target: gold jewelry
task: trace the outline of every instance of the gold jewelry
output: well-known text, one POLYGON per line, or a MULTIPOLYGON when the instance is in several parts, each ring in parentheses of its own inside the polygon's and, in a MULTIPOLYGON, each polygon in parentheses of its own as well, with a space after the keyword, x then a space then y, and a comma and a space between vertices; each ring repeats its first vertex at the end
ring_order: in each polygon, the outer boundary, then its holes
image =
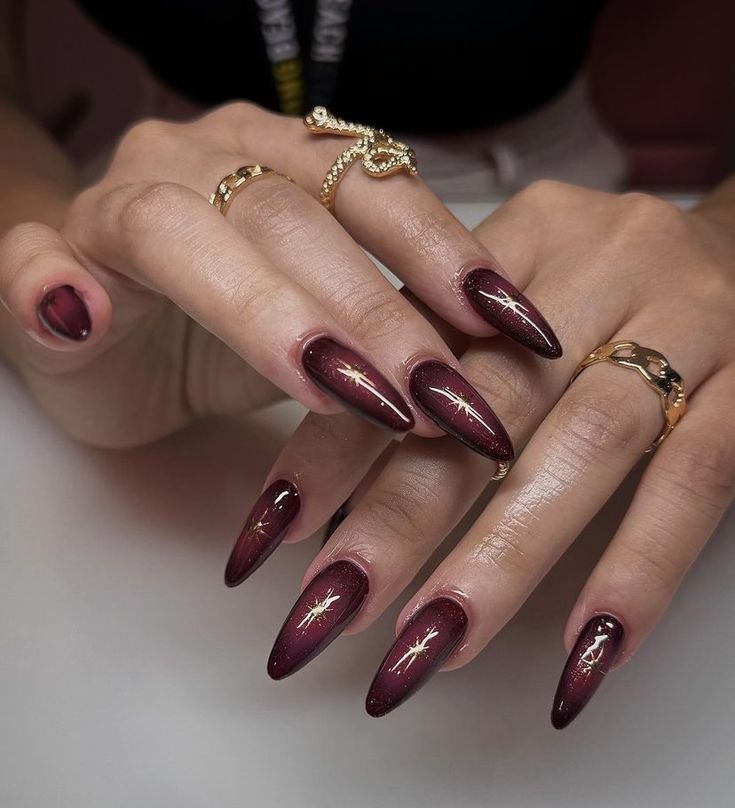
POLYGON ((654 451, 673 430, 686 411, 686 394, 680 375, 674 371, 667 359, 659 352, 642 346, 632 341, 619 341, 606 344, 597 348, 580 363, 570 380, 570 385, 583 370, 599 362, 608 361, 620 366, 629 368, 639 373, 649 386, 660 396, 661 400, 665 424, 660 434, 645 452, 654 451))
POLYGON ((351 123, 334 116, 323 106, 317 106, 305 116, 304 123, 312 134, 340 135, 350 137, 359 137, 358 141, 344 151, 337 159, 327 174, 320 191, 320 201, 328 210, 333 211, 337 186, 345 172, 356 160, 360 159, 365 172, 372 177, 381 178, 388 176, 398 171, 405 171, 412 176, 417 174, 416 156, 414 151, 405 144, 394 139, 383 130, 364 125, 351 123))
POLYGON ((498 461, 497 468, 495 474, 491 477, 491 481, 499 481, 504 479, 508 473, 510 469, 510 463, 506 461, 498 461))
POLYGON ((277 175, 292 182, 290 178, 266 166, 256 165, 242 166, 234 173, 228 175, 221 180, 213 194, 209 197, 209 202, 225 215, 237 192, 241 190, 249 183, 270 174, 277 175))

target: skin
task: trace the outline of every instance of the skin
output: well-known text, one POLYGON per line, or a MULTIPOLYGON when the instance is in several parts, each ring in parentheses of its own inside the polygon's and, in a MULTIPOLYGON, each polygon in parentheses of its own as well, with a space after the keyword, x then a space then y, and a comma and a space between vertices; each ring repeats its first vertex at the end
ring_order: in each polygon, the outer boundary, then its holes
MULTIPOLYGON (((462 602, 470 618, 465 640, 446 667, 468 663, 513 615, 536 584, 624 477, 662 426, 659 402, 632 373, 607 366, 592 367, 564 392, 575 365, 594 347, 618 336, 656 348, 668 356, 687 384, 691 410, 649 464, 631 508, 572 611, 566 634, 567 648, 590 615, 603 611, 618 615, 627 630, 622 659, 628 659, 655 624, 734 493, 735 433, 727 410, 735 389, 733 357, 735 188, 729 183, 689 214, 647 195, 612 196, 552 183, 535 184, 493 214, 471 235, 420 182, 402 175, 377 183, 353 167, 340 188, 334 220, 314 201, 326 169, 345 146, 341 139, 308 137, 301 124, 244 104, 231 104, 187 125, 145 121, 125 135, 105 176, 93 189, 81 190, 70 162, 21 110, 10 20, 17 4, 0 0, 0 299, 0 349, 48 412, 71 435, 100 447, 142 444, 212 413, 245 413, 290 394, 312 410, 277 462, 266 484, 285 475, 298 481, 304 503, 288 540, 300 540, 324 523, 359 483, 389 442, 385 432, 341 412, 297 371, 298 347, 309 333, 326 329, 368 356, 408 398, 406 376, 413 362, 436 357, 459 369, 491 401, 518 447, 528 444, 510 476, 461 542, 400 614, 399 630, 422 603, 447 592, 462 602), (515 284, 545 312, 565 347, 565 357, 551 364, 501 338, 457 294, 458 272, 468 264, 493 266, 490 250, 515 284), (93 319, 92 337, 80 345, 57 338, 39 324, 36 307, 44 291, 68 283, 81 293, 93 319), (218 179, 241 165, 258 162, 272 166, 296 181, 270 177, 251 185, 235 200, 226 220, 205 201, 218 179), (414 292, 413 306, 391 289, 357 245, 363 245, 400 275, 414 292)), ((445 437, 430 441, 408 437, 306 573, 305 582, 337 558, 355 558, 371 577, 370 595, 349 631, 360 632, 394 599, 483 490, 495 466, 445 437)), ((416 433, 425 437, 440 434, 418 411, 416 433)))
MULTIPOLYGON (((552 182, 531 185, 488 218, 474 231, 521 289, 532 295, 547 314, 566 351, 556 363, 528 355, 502 337, 475 340, 461 358, 466 376, 489 401, 509 431, 520 458, 472 527, 403 609, 397 621, 397 635, 421 606, 447 593, 461 602, 470 619, 462 644, 443 667, 450 670, 468 663, 513 616, 541 579, 620 484, 662 427, 661 404, 636 373, 604 363, 588 369, 567 389, 574 368, 596 345, 627 338, 663 352, 686 382, 689 408, 681 423, 650 459, 632 504, 572 610, 565 633, 565 646, 570 650, 582 626, 596 613, 614 614, 625 626, 625 640, 616 664, 629 660, 664 613, 679 584, 735 494, 735 428, 728 413, 735 390, 735 237, 732 181, 711 195, 694 212, 683 212, 661 200, 641 194, 610 195, 552 182)), ((352 559, 370 575, 370 593, 346 634, 365 630, 402 591, 483 490, 496 466, 445 438, 428 442, 409 437, 401 444, 308 569, 304 582, 338 559, 352 559)), ((348 423, 330 425, 329 445, 319 439, 327 419, 308 415, 275 463, 272 478, 290 474, 302 491, 303 508, 286 541, 303 539, 337 509, 378 450, 378 435, 351 433, 348 423)))

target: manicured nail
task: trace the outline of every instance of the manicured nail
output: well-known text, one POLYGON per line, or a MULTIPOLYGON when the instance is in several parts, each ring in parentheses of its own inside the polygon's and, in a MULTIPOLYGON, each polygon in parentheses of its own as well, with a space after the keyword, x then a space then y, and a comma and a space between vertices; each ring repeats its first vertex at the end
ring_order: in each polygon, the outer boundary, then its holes
POLYGON ((512 339, 547 358, 558 358, 562 356, 562 348, 552 329, 534 305, 509 281, 494 271, 486 268, 478 268, 466 275, 462 283, 463 290, 475 310, 492 325, 512 339))
POLYGON ((336 561, 317 575, 304 590, 286 619, 276 640, 268 661, 267 670, 271 678, 279 680, 295 673, 325 649, 343 630, 352 619, 361 606, 369 591, 369 582, 366 573, 351 561, 336 561))
POLYGON ((257 569, 276 548, 284 537, 288 528, 298 513, 300 506, 300 495, 298 489, 290 481, 278 480, 264 491, 251 511, 231 553, 225 572, 225 582, 227 586, 232 587, 239 585, 257 569))
POLYGON ((383 716, 403 702, 423 685, 457 647, 463 638, 468 620, 466 613, 456 601, 448 598, 440 598, 429 603, 418 612, 405 627, 385 657, 373 681, 366 699, 366 710, 373 717, 383 716))
POLYGON ((582 631, 566 663, 557 689, 551 714, 552 725, 557 729, 563 729, 580 713, 600 685, 618 654, 624 637, 624 629, 620 622, 611 616, 602 614, 589 621, 582 631))
POLYGON ((459 373, 449 366, 431 359, 420 364, 412 371, 409 383, 411 394, 421 410, 444 430, 480 454, 501 461, 511 461, 514 455, 513 446, 505 429, 483 397, 459 373))
POLYGON ((91 330, 91 321, 88 309, 83 301, 72 286, 64 285, 47 292, 39 304, 38 309, 38 318, 42 325, 54 334, 73 341, 84 341, 89 337, 91 330))
POLYGON ((332 395, 345 405, 372 421, 395 430, 405 431, 414 427, 414 419, 408 406, 397 390, 368 362, 349 348, 327 337, 321 337, 308 343, 303 354, 303 365, 311 380, 325 392, 332 395))
POLYGON ((335 511, 328 524, 322 542, 322 548, 324 546, 345 519, 349 515, 350 509, 350 500, 349 498, 335 511))

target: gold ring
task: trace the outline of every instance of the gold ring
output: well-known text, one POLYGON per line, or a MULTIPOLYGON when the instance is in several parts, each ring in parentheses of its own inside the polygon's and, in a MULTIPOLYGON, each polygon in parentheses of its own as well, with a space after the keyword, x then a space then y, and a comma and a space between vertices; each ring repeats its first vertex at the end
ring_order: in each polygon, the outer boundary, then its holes
POLYGON ((652 349, 643 347, 632 341, 617 341, 600 346, 591 353, 580 363, 570 380, 570 385, 583 370, 597 363, 605 361, 637 371, 644 381, 660 396, 665 423, 661 432, 654 442, 649 446, 646 452, 654 451, 670 434, 686 411, 686 396, 681 377, 671 366, 667 359, 660 353, 652 349))
POLYGON ((224 177, 218 185, 216 190, 209 198, 210 203, 225 215, 236 194, 249 183, 270 174, 280 176, 292 182, 290 178, 266 166, 256 165, 242 166, 235 172, 224 177))
POLYGON ((496 470, 495 474, 491 477, 491 481, 499 481, 504 479, 508 473, 510 469, 510 463, 506 461, 498 461, 496 470))
POLYGON ((320 201, 329 211, 333 211, 337 187, 343 175, 353 163, 359 159, 365 172, 372 177, 381 178, 388 176, 398 171, 404 171, 413 176, 417 174, 416 153, 405 144, 394 139, 383 130, 364 125, 349 122, 334 116, 323 106, 317 106, 304 117, 304 123, 312 134, 338 135, 359 138, 359 140, 344 151, 333 164, 326 176, 320 191, 320 201))

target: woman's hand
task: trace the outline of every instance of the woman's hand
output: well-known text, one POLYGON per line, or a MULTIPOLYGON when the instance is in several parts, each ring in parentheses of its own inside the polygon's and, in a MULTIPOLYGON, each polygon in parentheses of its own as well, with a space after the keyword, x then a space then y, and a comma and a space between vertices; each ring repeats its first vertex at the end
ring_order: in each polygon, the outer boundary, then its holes
MULTIPOLYGON (((428 323, 377 270, 358 243, 386 262, 427 304, 466 334, 490 335, 498 326, 537 352, 556 357, 560 350, 552 331, 531 305, 525 322, 509 315, 502 302, 482 295, 492 263, 488 254, 417 178, 402 174, 375 181, 355 165, 344 177, 336 199, 336 220, 316 200, 324 177, 335 159, 354 139, 311 135, 300 122, 239 102, 217 110, 190 124, 142 122, 124 137, 104 178, 73 201, 61 232, 34 223, 16 227, 0 242, 0 296, 17 321, 0 320, 0 343, 46 408, 71 434, 98 445, 123 446, 151 440, 204 414, 245 412, 287 393, 318 414, 336 413, 342 404, 391 429, 437 436, 436 413, 414 407, 412 395, 428 394, 431 379, 414 368, 431 359, 442 373, 458 374, 455 356, 428 323), (272 173, 240 190, 224 217, 206 200, 222 177, 247 164, 265 164, 296 181, 272 173)), ((513 450, 501 425, 478 397, 489 429, 460 436, 491 457, 509 459, 513 450)), ((500 285, 511 294, 516 290, 501 278, 500 285)))
MULTIPOLYGON (((598 346, 613 340, 631 340, 661 352, 681 375, 688 394, 688 412, 650 460, 629 510, 589 579, 569 619, 564 641, 571 654, 553 707, 552 723, 561 728, 576 716, 610 667, 630 659, 658 620, 732 498, 735 487, 735 423, 729 414, 735 393, 735 227, 719 223, 717 204, 687 214, 663 201, 639 194, 618 197, 545 181, 530 187, 490 216, 475 232, 515 280, 550 315, 564 346, 564 358, 550 364, 501 338, 474 341, 461 360, 465 375, 494 405, 516 445, 528 444, 506 480, 469 531, 405 607, 397 621, 398 638, 377 673, 366 702, 369 714, 384 715, 417 689, 437 668, 454 669, 473 659, 516 612, 537 584, 619 485, 663 428, 661 400, 637 371, 603 362, 588 368, 568 387, 576 365, 598 346)), ((268 666, 273 678, 287 676, 309 661, 349 624, 349 633, 361 632, 396 598, 484 489, 495 465, 447 439, 430 441, 407 438, 309 567, 302 593, 276 641, 268 666)), ((289 542, 307 537, 339 507, 387 444, 375 430, 354 431, 346 416, 330 420, 309 414, 279 457, 230 561, 229 571, 258 549, 262 532, 269 538, 268 553, 287 530, 289 542), (300 492, 301 509, 281 513, 268 498, 286 484, 300 492)), ((458 405, 456 415, 472 423, 475 415, 458 405)))

